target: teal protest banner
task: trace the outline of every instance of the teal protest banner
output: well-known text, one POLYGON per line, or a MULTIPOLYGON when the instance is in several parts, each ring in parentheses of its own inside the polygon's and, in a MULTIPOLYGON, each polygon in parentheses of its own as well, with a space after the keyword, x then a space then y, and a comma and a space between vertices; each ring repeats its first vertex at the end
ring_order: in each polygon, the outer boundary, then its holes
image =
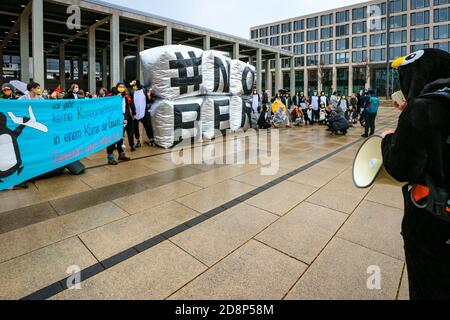
POLYGON ((98 99, 61 100, 0 100, 0 191, 57 169, 84 158, 105 148, 123 138, 124 127, 121 96, 98 99))

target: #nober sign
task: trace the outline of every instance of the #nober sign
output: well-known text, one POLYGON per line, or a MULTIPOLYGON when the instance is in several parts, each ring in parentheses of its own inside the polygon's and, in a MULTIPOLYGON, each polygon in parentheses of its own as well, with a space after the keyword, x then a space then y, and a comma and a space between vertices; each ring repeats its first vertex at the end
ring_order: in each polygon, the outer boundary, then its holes
POLYGON ((152 122, 156 145, 165 148, 170 148, 185 140, 201 141, 203 139, 214 139, 218 133, 225 133, 227 129, 235 132, 241 129, 246 129, 249 122, 248 101, 245 96, 251 95, 256 82, 255 67, 247 63, 231 59, 222 53, 215 51, 204 51, 191 47, 179 45, 170 45, 147 50, 140 53, 145 85, 152 88, 154 93, 158 100, 152 107, 152 122))

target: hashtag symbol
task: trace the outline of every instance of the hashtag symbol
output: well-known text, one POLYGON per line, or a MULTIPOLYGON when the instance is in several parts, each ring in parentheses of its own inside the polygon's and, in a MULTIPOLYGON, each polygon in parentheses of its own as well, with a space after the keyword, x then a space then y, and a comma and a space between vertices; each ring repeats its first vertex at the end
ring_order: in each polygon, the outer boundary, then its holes
POLYGON ((171 78, 171 86, 175 88, 179 88, 180 94, 184 94, 188 93, 189 86, 193 86, 194 90, 195 91, 199 90, 202 82, 202 76, 199 68, 202 63, 202 57, 196 57, 193 51, 188 52, 190 58, 187 59, 186 60, 180 52, 175 53, 177 60, 173 60, 169 62, 170 69, 177 69, 179 74, 178 73, 178 78, 171 78), (193 68, 193 76, 188 77, 188 68, 193 68))

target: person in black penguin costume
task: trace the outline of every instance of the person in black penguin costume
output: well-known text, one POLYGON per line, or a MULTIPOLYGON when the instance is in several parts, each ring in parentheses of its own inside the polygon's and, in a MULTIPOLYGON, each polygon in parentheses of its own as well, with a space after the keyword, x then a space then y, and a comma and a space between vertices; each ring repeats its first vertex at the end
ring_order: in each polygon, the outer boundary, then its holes
MULTIPOLYGON (((0 149, 2 153, 2 159, 7 160, 0 168, 0 184, 3 178, 9 177, 17 172, 19 175, 23 170, 22 161, 19 146, 17 141, 22 132, 26 126, 22 125, 18 126, 15 130, 11 130, 7 128, 7 120, 6 116, 2 113, 0 113, 0 149)), ((29 121, 29 118, 24 118, 25 123, 29 121)))
POLYGON ((405 201, 405 214, 402 227, 409 280, 410 296, 411 300, 450 300, 450 202, 450 160, 450 53, 436 49, 425 49, 395 60, 391 67, 399 71, 401 89, 407 100, 402 106, 394 102, 394 106, 401 110, 397 130, 387 130, 383 135, 382 151, 386 170, 398 181, 408 183, 403 190, 405 201), (418 185, 427 187, 438 192, 431 192, 429 197, 425 199, 425 205, 415 202, 418 185))

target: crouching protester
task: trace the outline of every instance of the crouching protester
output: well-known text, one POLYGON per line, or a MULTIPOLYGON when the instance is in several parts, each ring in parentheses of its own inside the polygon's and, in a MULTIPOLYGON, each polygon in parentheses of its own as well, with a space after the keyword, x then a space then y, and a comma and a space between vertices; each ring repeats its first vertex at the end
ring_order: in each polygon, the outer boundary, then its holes
POLYGON ((399 71, 401 89, 407 101, 401 105, 395 101, 393 105, 402 111, 396 130, 389 130, 385 132, 382 146, 385 168, 396 180, 407 183, 403 190, 405 205, 405 214, 402 227, 409 280, 410 296, 412 300, 450 300, 450 125, 450 53, 436 49, 425 49, 394 61, 392 67, 399 71))
POLYGON ((326 108, 326 112, 327 116, 326 119, 328 127, 328 131, 329 131, 333 134, 337 134, 346 135, 348 131, 349 127, 349 125, 348 121, 334 110, 333 111, 332 105, 328 105, 326 108))

